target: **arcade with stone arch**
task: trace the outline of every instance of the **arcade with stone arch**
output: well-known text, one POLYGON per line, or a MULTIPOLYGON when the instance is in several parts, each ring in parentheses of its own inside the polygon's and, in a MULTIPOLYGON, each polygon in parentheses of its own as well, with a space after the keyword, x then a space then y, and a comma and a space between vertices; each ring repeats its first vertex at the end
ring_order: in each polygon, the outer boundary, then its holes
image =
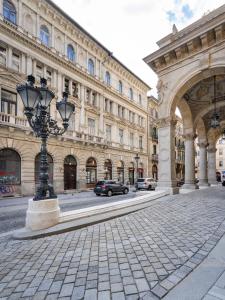
POLYGON ((179 32, 174 25, 172 33, 157 42, 159 49, 155 52, 147 56, 144 60, 158 75, 159 117, 158 123, 159 149, 159 176, 158 189, 168 189, 172 193, 178 193, 179 189, 177 185, 175 170, 175 127, 176 123, 175 119, 176 109, 179 109, 183 122, 183 133, 185 140, 185 180, 184 185, 180 188, 182 192, 215 184, 216 182, 216 142, 223 132, 225 128, 225 16, 225 4, 179 32), (195 152, 196 144, 199 148, 200 155, 199 170, 199 182, 197 187, 195 180, 195 152), (211 124, 215 111, 218 116, 218 128, 212 128, 211 124))

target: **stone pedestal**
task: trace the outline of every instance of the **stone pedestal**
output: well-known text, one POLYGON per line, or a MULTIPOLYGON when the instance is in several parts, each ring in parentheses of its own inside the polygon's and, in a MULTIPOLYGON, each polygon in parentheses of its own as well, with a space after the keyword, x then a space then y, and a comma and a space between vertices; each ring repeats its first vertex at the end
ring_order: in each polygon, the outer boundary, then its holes
POLYGON ((48 228, 55 225, 59 223, 60 207, 59 209, 58 199, 49 199, 45 200, 35 201, 33 199, 29 199, 28 206, 28 208, 26 216, 26 228, 32 230, 39 230, 48 228))

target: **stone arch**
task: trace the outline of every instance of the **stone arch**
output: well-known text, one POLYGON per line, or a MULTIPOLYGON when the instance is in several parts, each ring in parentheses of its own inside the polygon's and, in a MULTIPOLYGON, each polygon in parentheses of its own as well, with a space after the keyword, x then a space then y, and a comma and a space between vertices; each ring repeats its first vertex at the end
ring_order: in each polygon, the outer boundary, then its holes
POLYGON ((185 134, 194 132, 193 131, 193 120, 192 113, 189 106, 184 99, 181 99, 178 104, 177 106, 180 111, 182 117, 183 125, 183 133, 185 134))
POLYGON ((163 106, 164 110, 163 109, 164 114, 167 114, 164 116, 169 116, 174 114, 177 105, 178 106, 179 106, 179 102, 182 98, 185 93, 192 87, 199 82, 204 79, 212 76, 217 75, 225 74, 225 68, 224 64, 218 63, 218 65, 214 65, 213 68, 210 68, 202 70, 201 71, 200 66, 197 70, 196 67, 189 71, 186 76, 183 76, 178 82, 174 80, 174 87, 171 87, 168 91, 166 97, 167 101, 162 102, 160 106, 163 106))

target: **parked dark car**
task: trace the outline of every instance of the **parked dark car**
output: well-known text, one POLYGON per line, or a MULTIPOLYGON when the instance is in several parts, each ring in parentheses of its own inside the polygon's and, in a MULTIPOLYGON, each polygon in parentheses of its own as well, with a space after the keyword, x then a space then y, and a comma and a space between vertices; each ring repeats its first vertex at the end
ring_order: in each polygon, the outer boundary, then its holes
POLYGON ((94 189, 95 194, 98 196, 99 196, 102 194, 106 195, 110 197, 114 194, 118 194, 120 193, 127 194, 129 191, 128 187, 123 184, 122 183, 110 180, 101 180, 103 181, 98 181, 94 189))

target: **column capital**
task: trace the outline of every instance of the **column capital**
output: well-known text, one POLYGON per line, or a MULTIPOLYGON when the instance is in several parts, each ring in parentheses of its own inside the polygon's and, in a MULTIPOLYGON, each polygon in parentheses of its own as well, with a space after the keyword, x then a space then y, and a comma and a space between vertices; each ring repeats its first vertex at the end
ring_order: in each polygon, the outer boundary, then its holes
POLYGON ((207 152, 210 153, 214 153, 218 150, 213 146, 209 146, 211 147, 208 147, 207 152))
POLYGON ((209 144, 206 142, 200 142, 196 144, 198 145, 197 146, 200 148, 206 148, 209 144))
POLYGON ((189 134, 183 134, 182 136, 185 140, 189 140, 189 141, 193 140, 197 137, 196 134, 192 133, 187 133, 189 134))
POLYGON ((169 116, 169 117, 158 119, 156 123, 159 129, 160 128, 171 126, 175 126, 177 124, 177 120, 172 117, 169 116))

